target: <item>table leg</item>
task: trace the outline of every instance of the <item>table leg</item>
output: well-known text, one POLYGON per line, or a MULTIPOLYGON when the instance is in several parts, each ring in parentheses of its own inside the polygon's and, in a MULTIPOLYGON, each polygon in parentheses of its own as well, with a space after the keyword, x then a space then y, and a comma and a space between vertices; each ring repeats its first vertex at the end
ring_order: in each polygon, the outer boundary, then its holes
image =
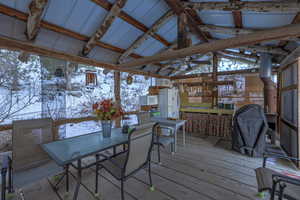
POLYGON ((113 149, 113 154, 115 157, 116 153, 116 146, 114 146, 113 149))
POLYGON ((66 165, 65 173, 66 177, 66 191, 68 195, 69 189, 69 165, 66 165))
POLYGON ((81 170, 82 170, 81 165, 81 161, 79 158, 77 166, 77 175, 78 173, 77 179, 77 183, 73 198, 73 200, 77 200, 78 195, 80 187, 81 181, 81 175, 82 177, 81 170))
POLYGON ((185 125, 184 123, 182 127, 183 131, 183 144, 185 147, 186 143, 186 136, 185 125))
POLYGON ((178 152, 177 151, 177 133, 178 129, 176 128, 174 129, 173 129, 175 136, 174 150, 174 153, 178 152))

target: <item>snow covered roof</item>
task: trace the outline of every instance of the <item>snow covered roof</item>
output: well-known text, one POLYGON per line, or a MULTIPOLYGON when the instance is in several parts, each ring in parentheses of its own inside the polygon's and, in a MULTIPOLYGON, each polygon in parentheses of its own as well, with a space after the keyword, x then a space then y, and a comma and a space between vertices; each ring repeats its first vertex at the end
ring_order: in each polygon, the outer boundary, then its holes
MULTIPOLYGON (((99 28, 107 16, 109 12, 117 0, 45 0, 46 4, 41 16, 41 27, 36 37, 32 42, 37 46, 44 47, 68 53, 74 55, 79 55, 83 48, 87 42, 99 28)), ((127 0, 122 10, 96 45, 86 57, 99 61, 114 64, 118 63, 120 57, 125 51, 131 47, 133 43, 153 26, 164 15, 171 9, 168 5, 165 0, 127 0)), ((24 33, 26 29, 27 19, 30 3, 38 0, 0 0, 0 35, 18 40, 27 41, 27 37, 24 33)), ((175 14, 170 17, 153 33, 136 48, 132 51, 130 60, 141 57, 154 55, 170 47, 177 39, 177 16, 175 14)), ((253 29, 263 29, 283 26, 292 23, 298 16, 296 11, 287 11, 281 12, 277 11, 263 12, 246 11, 242 10, 241 17, 242 28, 253 29)), ((201 20, 203 24, 215 25, 225 27, 237 27, 236 21, 232 11, 196 9, 197 18, 201 20)), ((163 75, 170 75, 170 71, 166 70, 159 70, 161 65, 153 65, 137 69, 155 73, 159 73, 163 75)), ((222 39, 231 37, 234 35, 210 32, 211 37, 215 39, 222 39)), ((195 34, 191 34, 192 44, 204 43, 195 34)), ((193 0, 189 2, 228 2, 225 0, 208 0, 204 1, 200 0, 193 0)), ((264 42, 262 45, 270 45, 277 46, 279 41, 264 42)))

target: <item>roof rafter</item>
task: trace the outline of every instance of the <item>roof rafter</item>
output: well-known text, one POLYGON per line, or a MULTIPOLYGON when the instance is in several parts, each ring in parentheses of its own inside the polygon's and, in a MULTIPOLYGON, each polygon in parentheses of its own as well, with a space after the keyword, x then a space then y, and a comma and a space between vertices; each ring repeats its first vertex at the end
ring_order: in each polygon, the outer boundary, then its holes
MULTIPOLYGON (((232 11, 234 22, 236 28, 243 28, 242 13, 240 10, 234 10, 236 11, 232 11)), ((230 0, 231 3, 240 2, 240 0, 230 0)))
POLYGON ((245 58, 258 60, 259 58, 260 57, 254 54, 247 54, 239 52, 236 52, 227 50, 223 50, 220 52, 224 53, 228 55, 240 57, 245 58))
MULTIPOLYGON (((75 32, 45 21, 41 20, 40 25, 41 27, 52 31, 58 33, 74 38, 81 41, 88 41, 89 37, 75 32)), ((0 13, 26 22, 28 18, 28 14, 6 6, 2 5, 0 5, 0 13)), ((123 49, 109 44, 102 42, 98 41, 97 40, 96 45, 100 47, 117 53, 123 53, 126 51, 123 49)), ((129 55, 133 58, 142 58, 142 56, 137 54, 133 53, 129 55)))
POLYGON ((200 40, 205 41, 207 42, 208 40, 207 35, 206 35, 196 26, 200 24, 195 20, 195 14, 192 14, 192 9, 190 9, 186 10, 183 6, 183 2, 182 2, 179 0, 165 0, 165 1, 169 6, 176 14, 178 17, 183 12, 186 14, 189 28, 190 28, 190 30, 198 36, 200 40))
POLYGON ((300 47, 298 47, 295 49, 281 61, 280 65, 283 66, 284 66, 295 60, 298 56, 299 58, 300 52, 300 47))
MULTIPOLYGON (((235 28, 231 27, 221 26, 207 24, 205 25, 199 25, 200 29, 203 31, 212 32, 216 33, 227 34, 237 36, 242 34, 246 34, 253 33, 257 31, 267 30, 270 28, 262 29, 258 29, 240 28, 235 28)), ((290 38, 286 40, 282 40, 283 42, 292 41, 299 41, 299 39, 295 38, 290 38)), ((280 45, 278 46, 282 46, 284 45, 280 45)), ((294 24, 296 24, 295 22, 294 24)))
POLYGON ((287 55, 288 53, 288 52, 280 48, 276 47, 261 46, 257 45, 250 45, 252 46, 239 47, 240 50, 249 51, 253 52, 254 53, 258 52, 263 53, 275 54, 280 55, 287 55))
POLYGON ((157 30, 171 18, 174 14, 172 10, 170 10, 157 20, 143 35, 136 39, 133 43, 119 58, 119 62, 121 62, 127 57, 136 49, 146 40, 151 36, 153 36, 157 30))
MULTIPOLYGON (((291 24, 296 24, 300 23, 300 12, 298 12, 294 18, 291 24)), ((283 47, 284 48, 288 43, 288 41, 286 41, 282 40, 281 42, 280 40, 279 46, 283 47)))
POLYGON ((26 30, 25 32, 28 40, 34 40, 39 32, 41 19, 43 13, 48 2, 48 0, 32 0, 30 4, 29 5, 29 15, 27 19, 27 23, 26 30))
POLYGON ((67 60, 72 62, 84 64, 107 69, 121 71, 148 76, 150 76, 160 78, 168 78, 168 77, 148 72, 145 72, 132 69, 127 69, 119 67, 117 65, 99 61, 92 59, 79 56, 67 53, 61 51, 53 50, 43 47, 38 46, 29 42, 20 41, 15 39, 11 39, 4 37, 0 37, 0 48, 3 48, 13 50, 23 51, 34 54, 47 56, 50 57, 54 57, 60 59, 67 60))
POLYGON ((246 11, 265 12, 277 11, 280 12, 296 12, 300 11, 300 2, 294 1, 259 1, 261 2, 255 1, 236 1, 234 2, 186 2, 185 1, 184 6, 196 9, 207 10, 214 10, 235 11, 246 11))
POLYGON ((121 10, 124 6, 126 4, 127 0, 117 0, 111 8, 110 10, 104 19, 101 25, 98 29, 90 38, 83 48, 82 53, 82 55, 87 56, 90 52, 96 45, 96 42, 100 40, 108 30, 111 25, 119 14, 121 10))
POLYGON ((133 61, 121 64, 119 66, 133 67, 160 61, 172 59, 180 58, 197 54, 205 54, 209 52, 212 52, 230 48, 235 48, 248 45, 251 45, 266 41, 270 41, 278 39, 294 38, 300 35, 300 24, 296 24, 294 25, 290 25, 282 27, 269 29, 269 30, 257 32, 249 34, 241 35, 236 37, 214 41, 178 50, 175 50, 170 52, 162 53, 158 55, 145 57, 146 58, 137 59, 133 61))
POLYGON ((234 56, 223 54, 225 53, 217 53, 217 55, 219 58, 223 58, 231 60, 235 60, 240 62, 252 65, 256 65, 257 63, 256 61, 252 61, 244 58, 234 56))
MULTIPOLYGON (((145 32, 149 31, 148 30, 148 27, 147 27, 142 23, 135 19, 125 12, 123 11, 121 11, 119 15, 120 18, 130 24, 142 31, 145 32)), ((108 11, 110 10, 113 5, 108 1, 106 0, 90 0, 108 11)), ((170 46, 171 44, 165 39, 161 36, 155 33, 151 36, 153 36, 153 38, 157 40, 166 46, 170 46)))

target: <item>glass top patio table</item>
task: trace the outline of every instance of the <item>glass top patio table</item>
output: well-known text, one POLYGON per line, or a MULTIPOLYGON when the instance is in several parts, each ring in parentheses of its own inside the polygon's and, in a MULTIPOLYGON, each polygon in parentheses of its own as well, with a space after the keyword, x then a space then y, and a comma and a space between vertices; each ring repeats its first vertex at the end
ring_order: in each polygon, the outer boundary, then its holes
POLYGON ((128 134, 123 134, 121 128, 112 128, 111 138, 103 138, 101 132, 97 132, 80 136, 52 142, 42 145, 42 147, 48 154, 58 165, 63 166, 72 162, 83 158, 111 148, 128 142, 128 134))

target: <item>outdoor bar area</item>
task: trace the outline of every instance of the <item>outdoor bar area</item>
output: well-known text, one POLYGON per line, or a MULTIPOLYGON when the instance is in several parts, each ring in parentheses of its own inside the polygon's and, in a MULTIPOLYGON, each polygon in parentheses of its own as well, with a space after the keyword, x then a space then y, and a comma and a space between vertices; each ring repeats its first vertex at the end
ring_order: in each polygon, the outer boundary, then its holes
POLYGON ((300 2, 296 0, 65 0, 0 0, 0 200, 206 200, 300 200, 300 92, 300 2))

